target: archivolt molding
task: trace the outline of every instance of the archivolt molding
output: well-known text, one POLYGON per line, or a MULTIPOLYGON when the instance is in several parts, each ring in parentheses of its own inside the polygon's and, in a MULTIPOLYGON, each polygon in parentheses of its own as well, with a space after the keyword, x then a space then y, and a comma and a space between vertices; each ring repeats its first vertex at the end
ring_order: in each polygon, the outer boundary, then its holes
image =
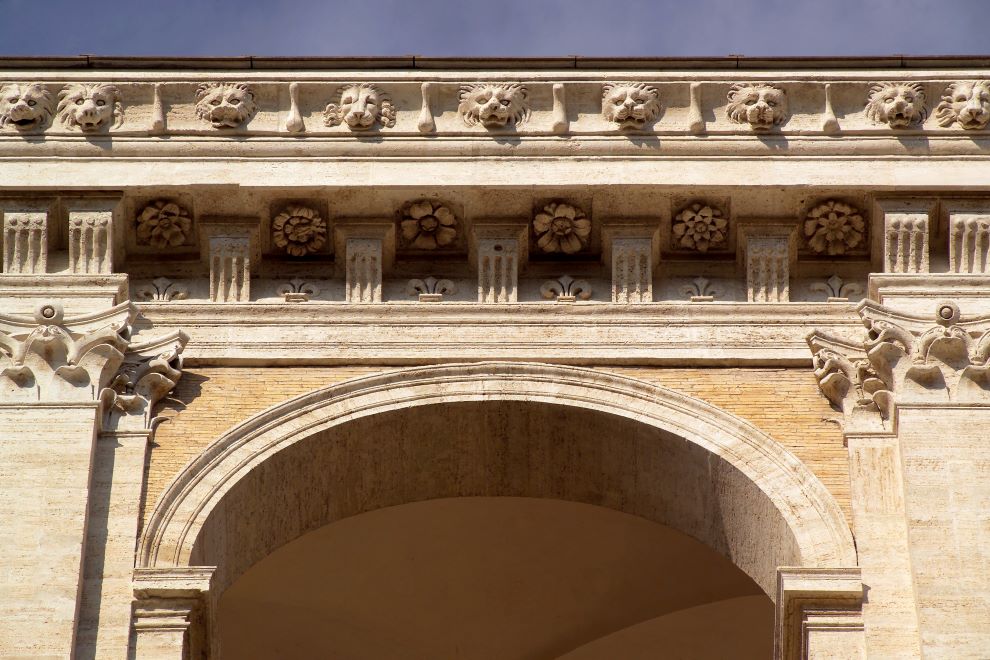
POLYGON ((745 421, 707 403, 649 383, 588 369, 528 363, 485 362, 407 369, 354 380, 311 392, 262 412, 224 434, 184 468, 158 500, 142 535, 137 560, 138 568, 187 565, 195 543, 211 512, 221 503, 226 493, 253 469, 282 450, 314 434, 360 418, 405 408, 463 401, 526 401, 577 407, 625 417, 677 435, 721 457, 758 486, 779 511, 794 534, 804 566, 851 566, 857 563, 850 531, 835 500, 806 466, 774 440, 745 421))

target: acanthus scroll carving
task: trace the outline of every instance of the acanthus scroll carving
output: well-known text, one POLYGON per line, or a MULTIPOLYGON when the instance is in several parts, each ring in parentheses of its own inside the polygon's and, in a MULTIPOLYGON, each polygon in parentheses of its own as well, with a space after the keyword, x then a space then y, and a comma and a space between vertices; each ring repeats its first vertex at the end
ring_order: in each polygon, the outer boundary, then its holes
POLYGON ((990 403, 990 317, 962 323, 959 309, 952 301, 937 304, 933 321, 897 315, 872 301, 864 301, 858 309, 867 333, 863 341, 850 343, 814 331, 806 338, 813 353, 814 372, 823 394, 844 413, 847 423, 856 424, 859 429, 881 426, 891 418, 895 403, 920 403, 945 402, 990 403))
POLYGON ((131 344, 117 375, 109 385, 100 392, 103 430, 152 430, 161 419, 152 417, 153 406, 175 387, 182 374, 182 353, 189 337, 181 331, 176 330, 166 335, 149 341, 131 344))

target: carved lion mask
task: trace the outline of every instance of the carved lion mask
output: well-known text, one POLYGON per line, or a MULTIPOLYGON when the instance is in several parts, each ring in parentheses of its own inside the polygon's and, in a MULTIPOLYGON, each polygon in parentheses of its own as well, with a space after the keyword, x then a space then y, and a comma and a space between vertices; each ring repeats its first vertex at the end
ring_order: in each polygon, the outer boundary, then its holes
POLYGON ((237 128, 252 118, 256 111, 255 95, 249 86, 243 83, 204 83, 198 87, 196 96, 197 100, 196 108, 197 116, 208 122, 215 128, 237 128))
POLYGON ((947 88, 935 112, 938 124, 943 127, 948 127, 957 122, 964 129, 969 130, 984 129, 990 120, 990 81, 983 80, 953 82, 947 88))
POLYGON ((923 86, 919 83, 882 82, 872 85, 865 110, 866 116, 875 123, 886 124, 892 128, 905 128, 915 124, 923 123, 927 115, 927 111, 925 107, 926 97, 923 86))
POLYGON ((329 103, 324 112, 324 122, 326 126, 336 126, 344 122, 353 131, 370 130, 377 122, 386 127, 394 127, 396 119, 396 110, 389 96, 377 86, 366 84, 355 84, 341 87, 337 92, 339 96, 339 103, 329 103))
POLYGON ((54 115, 54 107, 52 94, 41 84, 19 84, 15 83, 4 86, 0 91, 0 127, 12 126, 20 131, 26 131, 40 130, 47 126, 54 115))
POLYGON ((68 128, 77 128, 85 132, 94 132, 120 126, 123 122, 123 110, 119 98, 119 91, 115 86, 107 84, 72 84, 63 89, 59 94, 59 101, 57 109, 59 121, 68 128))
POLYGON ((458 111, 467 126, 474 126, 480 123, 487 128, 505 127, 511 122, 517 125, 523 123, 530 115, 527 89, 520 84, 498 83, 484 83, 462 86, 460 90, 458 111))
POLYGON ((736 123, 748 123, 754 130, 766 130, 783 123, 787 115, 787 101, 785 92, 781 89, 767 83, 738 83, 731 86, 727 96, 728 102, 726 110, 729 119, 736 123))
POLYGON ((661 112, 659 91, 655 88, 642 83, 630 83, 603 84, 602 111, 604 118, 608 121, 616 123, 623 128, 639 128, 650 122, 655 121, 661 112))

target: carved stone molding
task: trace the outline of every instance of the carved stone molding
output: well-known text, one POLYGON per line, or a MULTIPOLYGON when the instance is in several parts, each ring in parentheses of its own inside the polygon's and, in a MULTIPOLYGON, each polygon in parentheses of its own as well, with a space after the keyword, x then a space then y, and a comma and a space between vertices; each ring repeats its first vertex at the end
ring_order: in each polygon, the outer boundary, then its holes
POLYGON ((199 118, 217 129, 237 128, 249 122, 257 110, 254 91, 247 83, 227 83, 211 82, 202 84, 197 88, 196 97, 196 113, 199 118))
POLYGON ((863 658, 866 654, 863 617, 864 589, 860 567, 834 568, 780 567, 778 573, 775 625, 775 658, 782 660, 800 660, 823 657, 863 658))
POLYGON ((45 273, 47 269, 48 241, 47 211, 37 212, 4 212, 3 217, 3 243, 4 247, 3 264, 3 272, 9 274, 37 275, 45 273))
POLYGON ((984 129, 990 121, 990 80, 969 80, 950 83, 946 89, 935 111, 936 120, 941 127, 949 127, 956 124, 965 130, 977 130, 984 129))
POLYGON ((52 95, 45 85, 38 83, 11 83, 0 88, 0 128, 12 128, 20 132, 30 132, 43 130, 50 124, 54 114, 54 103, 52 95))
POLYGON ((880 82, 872 85, 866 104, 865 115, 876 124, 884 124, 894 129, 901 129, 923 124, 927 116, 925 88, 921 83, 911 82, 880 82))
POLYGON ((337 102, 332 102, 326 106, 323 114, 325 126, 336 126, 345 123, 351 131, 368 131, 376 125, 392 128, 396 122, 396 109, 389 96, 379 87, 366 83, 343 85, 336 92, 337 102))
POLYGON ((895 403, 923 404, 951 403, 990 406, 990 317, 981 317, 962 322, 959 307, 950 301, 936 305, 934 317, 924 318, 897 313, 868 299, 857 308, 866 330, 866 337, 857 344, 815 331, 806 339, 812 351, 814 372, 822 392, 844 415, 848 426, 887 428, 886 421, 892 419, 895 403))

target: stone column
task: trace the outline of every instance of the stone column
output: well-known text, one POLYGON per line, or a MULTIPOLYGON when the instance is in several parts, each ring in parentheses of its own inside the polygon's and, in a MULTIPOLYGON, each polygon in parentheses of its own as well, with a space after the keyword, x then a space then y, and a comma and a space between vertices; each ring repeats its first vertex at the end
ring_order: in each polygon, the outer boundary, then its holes
POLYGON ((603 257, 612 274, 612 303, 641 303, 653 301, 653 275, 659 261, 659 249, 658 228, 652 225, 632 224, 620 225, 614 224, 605 227, 603 231, 603 257))
POLYGON ((899 200, 877 200, 876 207, 882 220, 883 234, 883 271, 890 273, 929 273, 929 240, 931 217, 934 207, 933 200, 899 200))
POLYGON ((133 582, 134 587, 133 618, 133 660, 194 660, 208 656, 209 638, 213 606, 211 594, 213 567, 135 568, 133 582))
POLYGON ((383 276, 389 271, 394 260, 395 244, 395 227, 393 222, 357 222, 344 220, 335 225, 335 250, 339 264, 338 268, 345 279, 345 294, 347 302, 360 303, 382 303, 383 276))
POLYGON ((796 226, 792 224, 753 223, 740 226, 740 242, 747 280, 747 298, 749 302, 789 302, 789 268, 796 258, 796 226))
POLYGON ((3 273, 13 275, 43 275, 47 269, 48 245, 48 210, 8 210, 3 212, 3 273))
POLYGON ((472 229, 470 257, 478 272, 478 301, 482 303, 509 303, 518 301, 518 276, 528 257, 527 228, 526 223, 508 222, 477 223, 472 229))

